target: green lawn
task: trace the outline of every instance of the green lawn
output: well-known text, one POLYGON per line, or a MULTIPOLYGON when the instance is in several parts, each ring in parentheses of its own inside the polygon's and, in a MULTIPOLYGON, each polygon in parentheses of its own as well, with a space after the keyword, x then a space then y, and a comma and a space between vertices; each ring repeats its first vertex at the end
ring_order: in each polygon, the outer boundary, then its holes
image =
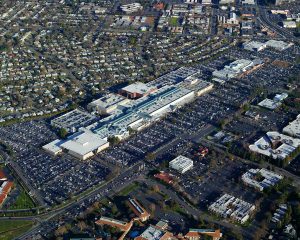
POLYGON ((171 17, 169 20, 169 24, 172 26, 177 26, 178 24, 178 18, 176 17, 171 17))
POLYGON ((131 192, 137 188, 139 186, 138 183, 133 183, 128 186, 124 188, 120 191, 118 195, 122 196, 126 196, 131 192))
POLYGON ((18 220, 1 220, 0 223, 0 240, 10 240, 18 236, 27 231, 33 226, 33 222, 32 221, 18 220))
POLYGON ((15 209, 23 209, 32 208, 36 206, 28 194, 24 191, 23 190, 17 198, 13 205, 11 205, 8 209, 12 210, 15 209))

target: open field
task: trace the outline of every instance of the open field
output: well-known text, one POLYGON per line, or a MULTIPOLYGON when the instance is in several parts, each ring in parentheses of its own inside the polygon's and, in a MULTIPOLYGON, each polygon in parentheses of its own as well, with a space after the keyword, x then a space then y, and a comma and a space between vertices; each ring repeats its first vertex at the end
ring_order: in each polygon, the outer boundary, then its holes
POLYGON ((27 231, 32 227, 33 223, 32 221, 16 220, 4 220, 0 221, 0 240, 10 240, 18 236, 27 231))

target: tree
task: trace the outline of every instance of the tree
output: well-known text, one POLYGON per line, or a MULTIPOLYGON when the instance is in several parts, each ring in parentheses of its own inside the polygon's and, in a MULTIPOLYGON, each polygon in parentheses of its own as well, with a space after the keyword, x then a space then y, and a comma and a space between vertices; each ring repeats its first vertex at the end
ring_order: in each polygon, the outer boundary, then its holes
POLYGON ((119 143, 120 141, 120 140, 118 137, 114 136, 110 136, 108 137, 108 141, 111 145, 115 145, 119 143))
POLYGON ((86 229, 87 227, 86 223, 83 221, 79 221, 77 225, 79 227, 80 231, 82 231, 86 229))
POLYGON ((60 128, 58 133, 60 137, 60 138, 65 139, 68 133, 66 129, 62 128, 60 128))
POLYGON ((68 231, 66 226, 62 226, 58 227, 58 228, 55 232, 55 236, 58 237, 64 235, 68 231))
POLYGON ((149 152, 149 154, 148 152, 145 158, 147 161, 151 161, 155 160, 156 156, 157 155, 153 152, 149 152))
POLYGON ((158 185, 156 185, 158 184, 154 185, 152 189, 153 189, 153 191, 157 193, 160 192, 160 189, 158 185))

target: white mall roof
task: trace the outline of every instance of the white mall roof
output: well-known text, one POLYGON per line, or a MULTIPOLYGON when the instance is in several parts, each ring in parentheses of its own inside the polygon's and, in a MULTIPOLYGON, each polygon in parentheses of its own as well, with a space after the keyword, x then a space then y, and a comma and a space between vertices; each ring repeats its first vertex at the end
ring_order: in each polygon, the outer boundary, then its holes
POLYGON ((67 141, 66 141, 60 146, 66 149, 74 152, 80 155, 84 155, 88 153, 97 149, 103 145, 107 143, 107 141, 103 139, 102 139, 97 135, 90 132, 79 132, 70 136, 67 141))
POLYGON ((108 94, 96 100, 92 101, 89 105, 96 106, 100 106, 104 108, 108 108, 112 106, 122 102, 126 100, 128 100, 127 99, 120 95, 114 94, 108 94))
POLYGON ((43 149, 54 154, 56 154, 62 151, 61 147, 60 146, 61 143, 63 143, 63 140, 57 139, 43 146, 43 149))
POLYGON ((128 92, 135 93, 144 94, 150 91, 151 89, 151 87, 149 87, 145 84, 141 82, 138 82, 131 84, 121 89, 128 92))

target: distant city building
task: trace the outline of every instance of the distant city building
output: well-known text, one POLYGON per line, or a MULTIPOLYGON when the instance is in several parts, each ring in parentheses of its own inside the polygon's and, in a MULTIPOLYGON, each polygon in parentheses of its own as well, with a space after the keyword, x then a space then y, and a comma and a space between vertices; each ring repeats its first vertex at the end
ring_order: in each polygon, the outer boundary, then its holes
POLYGON ((300 113, 295 120, 291 122, 285 127, 283 129, 283 133, 296 138, 300 138, 300 113))
POLYGON ((278 133, 279 132, 267 132, 266 135, 257 140, 255 143, 249 146, 250 150, 273 158, 274 159, 284 159, 290 155, 290 154, 296 150, 296 148, 300 146, 300 139, 290 137, 286 135, 278 133))
POLYGON ((261 51, 267 47, 268 46, 264 43, 259 42, 255 41, 251 41, 243 43, 243 48, 250 51, 257 51, 255 52, 261 51))
POLYGON ((297 23, 294 21, 283 21, 283 27, 286 28, 297 28, 297 23))
POLYGON ((281 102, 288 97, 288 94, 286 93, 282 93, 280 94, 276 94, 273 99, 271 99, 267 98, 258 103, 258 107, 259 106, 272 110, 274 110, 280 106, 281 106, 282 103, 281 102))
POLYGON ((295 2, 297 0, 276 0, 275 3, 275 5, 280 5, 284 4, 291 3, 295 2))
POLYGON ((176 158, 169 162, 169 167, 183 174, 184 173, 189 170, 192 169, 193 165, 193 161, 190 159, 181 155, 177 157, 176 158))
POLYGON ((259 191, 263 191, 265 189, 269 187, 271 187, 278 183, 279 181, 283 179, 284 178, 280 175, 268 170, 264 169, 251 169, 242 175, 242 180, 245 184, 253 187, 259 190, 259 191))
POLYGON ((222 196, 209 206, 209 211, 210 211, 224 218, 229 218, 233 220, 242 224, 246 222, 254 211, 255 209, 255 205, 249 203, 228 194, 225 194, 222 196))
POLYGON ((132 13, 142 10, 143 8, 141 4, 136 2, 137 3, 133 3, 122 5, 121 4, 120 9, 124 12, 128 14, 128 13, 132 13))
POLYGON ((286 50, 287 49, 294 45, 293 43, 289 43, 282 41, 274 40, 270 40, 266 42, 267 47, 270 47, 280 51, 286 50))
POLYGON ((234 4, 235 2, 235 0, 220 0, 219 3, 221 5, 230 4, 234 4))
POLYGON ((256 1, 254 0, 242 0, 242 4, 245 5, 255 5, 256 3, 256 1))

